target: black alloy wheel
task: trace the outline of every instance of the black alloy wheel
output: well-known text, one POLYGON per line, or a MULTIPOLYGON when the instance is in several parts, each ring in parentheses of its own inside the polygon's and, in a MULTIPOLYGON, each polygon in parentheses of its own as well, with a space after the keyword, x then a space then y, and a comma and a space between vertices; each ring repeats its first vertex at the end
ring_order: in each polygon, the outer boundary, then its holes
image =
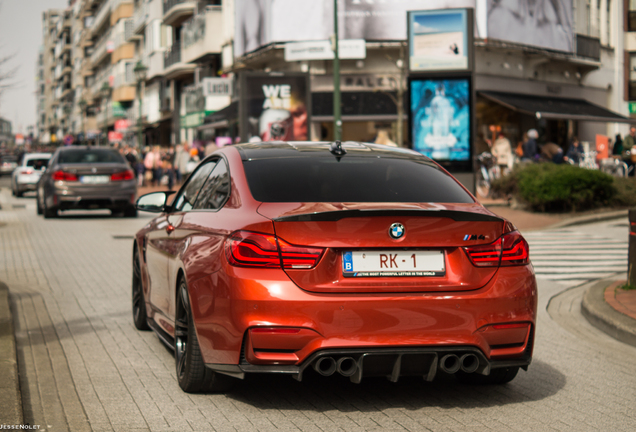
POLYGON ((514 379, 519 371, 519 367, 508 367, 506 368, 499 368, 491 370, 489 375, 483 375, 476 373, 467 374, 461 371, 455 374, 456 378, 463 384, 480 385, 500 385, 508 383, 514 379))
POLYGON ((223 374, 216 373, 205 366, 200 350, 192 317, 187 285, 185 278, 182 277, 179 282, 177 292, 177 303, 175 325, 175 355, 177 380, 182 390, 188 393, 208 392, 226 392, 235 384, 235 379, 223 374))
POLYGON ((147 313, 141 278, 141 268, 139 258, 139 254, 137 244, 134 245, 133 260, 132 293, 132 305, 133 321, 136 329, 145 331, 150 329, 147 322, 147 313))

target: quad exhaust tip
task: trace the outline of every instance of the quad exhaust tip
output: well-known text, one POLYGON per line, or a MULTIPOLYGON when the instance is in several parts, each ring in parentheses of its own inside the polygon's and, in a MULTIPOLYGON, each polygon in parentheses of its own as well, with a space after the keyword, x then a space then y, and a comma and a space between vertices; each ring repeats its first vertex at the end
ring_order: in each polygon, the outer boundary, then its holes
POLYGON ((465 354, 461 356, 460 361, 462 371, 469 373, 474 373, 478 369, 479 365, 479 361, 478 357, 474 354, 468 353, 470 354, 465 354))
POLYGON ((354 375, 357 369, 357 362, 351 357, 343 357, 338 360, 336 365, 338 373, 346 377, 350 377, 350 376, 354 375))
POLYGON ((335 372, 337 368, 336 361, 331 357, 320 357, 313 365, 314 369, 319 373, 324 376, 331 376, 335 372))
POLYGON ((460 360, 458 356, 454 354, 448 354, 441 358, 440 364, 440 368, 446 373, 453 374, 459 371, 461 364, 460 360))

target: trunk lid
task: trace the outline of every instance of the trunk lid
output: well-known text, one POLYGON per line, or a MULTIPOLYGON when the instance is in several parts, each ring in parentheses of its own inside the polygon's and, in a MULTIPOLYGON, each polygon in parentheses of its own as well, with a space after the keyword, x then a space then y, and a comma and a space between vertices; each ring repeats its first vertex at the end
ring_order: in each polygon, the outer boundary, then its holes
POLYGON ((284 269, 289 277, 302 289, 310 292, 331 293, 439 292, 475 290, 487 284, 497 271, 497 267, 481 268, 472 265, 462 247, 491 243, 502 235, 505 222, 478 204, 350 203, 262 203, 258 213, 273 220, 277 237, 293 245, 325 248, 324 255, 314 269, 284 269), (425 255, 438 255, 443 254, 443 271, 416 273, 409 261, 422 260, 425 255), (348 253, 356 255, 359 267, 361 256, 387 273, 367 272, 344 273, 344 264, 352 257, 348 253), (400 239, 391 238, 389 228, 395 223, 403 225, 404 233, 400 239))

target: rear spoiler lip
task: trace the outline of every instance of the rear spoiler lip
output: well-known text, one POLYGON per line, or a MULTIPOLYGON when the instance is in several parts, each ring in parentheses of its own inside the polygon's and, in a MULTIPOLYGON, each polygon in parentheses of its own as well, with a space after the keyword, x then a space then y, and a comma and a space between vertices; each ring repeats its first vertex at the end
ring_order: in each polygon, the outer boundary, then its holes
POLYGON ((274 218, 273 222, 335 222, 346 218, 365 217, 435 217, 448 218, 455 221, 480 222, 504 222, 503 218, 480 213, 451 210, 407 210, 403 209, 397 210, 343 210, 303 214, 274 218))

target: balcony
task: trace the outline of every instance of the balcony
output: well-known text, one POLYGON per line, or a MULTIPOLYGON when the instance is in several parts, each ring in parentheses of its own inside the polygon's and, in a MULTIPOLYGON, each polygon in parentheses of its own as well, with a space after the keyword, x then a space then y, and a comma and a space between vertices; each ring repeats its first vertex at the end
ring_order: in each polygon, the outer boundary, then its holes
POLYGON ((90 57, 91 63, 94 67, 104 60, 106 56, 110 54, 114 51, 114 47, 113 42, 111 38, 112 34, 112 29, 110 29, 95 43, 93 52, 90 57))
POLYGON ((111 4, 112 0, 104 0, 96 11, 94 16, 94 20, 92 24, 91 29, 93 33, 101 28, 106 21, 107 18, 110 18, 111 4))
POLYGON ((135 12, 133 16, 133 33, 144 36, 143 35, 147 20, 148 16, 147 3, 142 3, 135 12))
POLYGON ((184 23, 182 28, 183 48, 183 59, 185 63, 193 63, 210 54, 219 54, 222 52, 223 34, 222 29, 223 25, 222 6, 207 6, 204 10, 184 23))
POLYGON ((188 64, 182 61, 182 50, 181 43, 177 40, 169 50, 165 52, 164 61, 164 75, 166 79, 173 79, 193 73, 196 66, 192 64, 188 64))
POLYGON ((165 25, 177 26, 195 13, 197 2, 190 0, 163 0, 163 21, 165 25))
POLYGON ((583 35, 577 34, 576 37, 576 53, 578 57, 582 57, 590 59, 597 61, 600 61, 600 39, 596 37, 591 37, 583 35))

